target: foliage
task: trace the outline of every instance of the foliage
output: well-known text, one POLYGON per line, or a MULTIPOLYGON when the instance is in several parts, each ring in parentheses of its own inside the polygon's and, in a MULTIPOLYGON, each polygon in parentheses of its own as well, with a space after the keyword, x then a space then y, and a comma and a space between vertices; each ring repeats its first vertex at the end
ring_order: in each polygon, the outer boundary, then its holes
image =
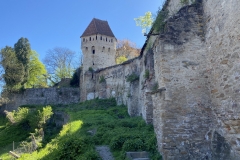
POLYGON ((73 87, 78 87, 80 82, 80 80, 81 68, 79 68, 81 67, 77 68, 74 72, 73 76, 70 82, 70 85, 73 87))
POLYGON ((125 56, 120 56, 116 58, 116 63, 119 64, 120 64, 128 60, 125 56))
POLYGON ((5 123, 5 126, 2 125, 4 124, 0 124, 0 148, 1 148, 9 144, 13 141, 18 142, 28 139, 30 133, 33 133, 33 136, 37 137, 37 136, 41 130, 44 126, 46 122, 50 117, 53 113, 51 107, 49 106, 45 106, 47 107, 41 107, 32 109, 24 107, 20 107, 17 111, 9 112, 5 112, 7 113, 6 117, 10 123, 5 123))
POLYGON ((103 75, 101 75, 99 81, 99 83, 102 83, 106 81, 103 75))
POLYGON ((152 92, 157 92, 157 91, 159 87, 158 83, 157 82, 153 84, 155 85, 152 86, 152 92))
POLYGON ((187 5, 189 1, 190 0, 180 0, 180 3, 183 5, 187 5))
MULTIPOLYGON (((67 111, 70 118, 68 124, 64 125, 60 133, 55 136, 51 141, 37 151, 35 151, 30 154, 22 154, 20 158, 25 160, 40 159, 44 160, 53 159, 71 159, 92 160, 99 159, 99 157, 95 150, 95 145, 109 145, 112 149, 112 151, 116 160, 121 160, 125 159, 125 151, 141 151, 145 150, 149 152, 151 156, 150 158, 154 160, 158 160, 162 158, 157 151, 156 139, 152 125, 148 125, 139 117, 132 118, 128 114, 126 106, 116 106, 116 102, 115 99, 95 99, 78 104, 72 105, 69 107, 61 108, 67 111), (96 130, 96 134, 90 135, 88 131, 92 130, 96 130)), ((36 138, 39 130, 35 132, 36 138)), ((0 141, 2 135, 0 131, 0 141)))
POLYGON ((144 78, 147 79, 148 79, 150 74, 149 70, 146 69, 144 74, 144 78))
POLYGON ((7 46, 0 51, 1 57, 1 64, 3 68, 5 73, 3 75, 4 80, 6 84, 5 89, 6 91, 10 92, 14 92, 19 91, 25 88, 40 87, 46 87, 46 83, 45 79, 43 75, 46 74, 46 70, 44 66, 40 61, 38 58, 38 54, 34 51, 31 50, 30 44, 27 38, 22 37, 14 44, 14 48, 7 46))
POLYGON ((24 66, 18 60, 15 53, 14 49, 8 46, 7 46, 1 50, 1 64, 5 72, 3 75, 4 80, 6 84, 6 89, 9 91, 15 91, 20 89, 21 88, 21 84, 24 80, 24 66))
POLYGON ((144 16, 141 16, 137 18, 134 18, 135 21, 137 26, 140 26, 142 29, 142 33, 148 33, 150 28, 151 28, 153 21, 152 14, 149 10, 148 12, 146 12, 144 16))
POLYGON ((59 82, 62 78, 71 78, 72 76, 77 64, 74 63, 74 59, 76 55, 76 53, 67 48, 57 47, 54 48, 49 50, 48 51, 44 59, 44 62, 47 67, 47 69, 51 76, 51 81, 53 81, 55 83, 59 82))
MULTIPOLYGON (((163 32, 165 27, 166 22, 165 21, 168 16, 168 10, 164 8, 160 10, 159 10, 157 14, 157 16, 154 22, 153 23, 153 31, 156 32, 163 32)), ((166 0, 165 4, 167 2, 166 0)))
POLYGON ((126 60, 123 61, 125 61, 132 58, 137 57, 140 55, 140 49, 138 49, 135 43, 130 41, 131 40, 124 39, 122 40, 117 40, 116 48, 117 48, 116 52, 116 63, 119 64, 121 63, 119 62, 117 62, 117 59, 119 59, 119 57, 125 57, 126 60))
POLYGON ((29 65, 30 61, 31 49, 30 44, 27 38, 25 38, 21 37, 17 42, 17 43, 14 44, 14 48, 15 52, 17 58, 20 63, 24 68, 24 73, 23 78, 24 76, 23 82, 22 80, 21 85, 24 85, 28 80, 30 71, 29 73, 29 65))
POLYGON ((43 63, 39 60, 39 56, 37 52, 32 50, 30 54, 29 71, 29 76, 28 80, 25 85, 26 87, 24 88, 41 87, 47 87, 47 84, 46 79, 44 75, 48 74, 43 63))
POLYGON ((89 67, 89 71, 91 72, 95 72, 94 71, 92 67, 89 67))
POLYGON ((137 80, 139 80, 139 76, 134 73, 130 74, 132 75, 127 76, 127 77, 126 81, 129 82, 133 82, 137 80))

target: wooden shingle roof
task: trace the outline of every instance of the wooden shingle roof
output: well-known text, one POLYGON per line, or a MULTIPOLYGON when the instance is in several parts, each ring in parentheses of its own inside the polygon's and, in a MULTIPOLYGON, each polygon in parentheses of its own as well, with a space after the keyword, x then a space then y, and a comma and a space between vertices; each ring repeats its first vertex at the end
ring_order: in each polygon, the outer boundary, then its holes
POLYGON ((82 37, 89 36, 93 35, 100 34, 112 37, 116 38, 115 37, 107 21, 100 20, 95 18, 94 17, 86 29, 81 36, 82 37))

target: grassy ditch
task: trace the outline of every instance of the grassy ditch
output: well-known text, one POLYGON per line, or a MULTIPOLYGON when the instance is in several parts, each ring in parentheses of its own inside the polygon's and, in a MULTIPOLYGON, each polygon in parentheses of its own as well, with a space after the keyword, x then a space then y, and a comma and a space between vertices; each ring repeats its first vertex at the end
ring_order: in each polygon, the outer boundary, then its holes
MULTIPOLYGON (((110 148, 116 160, 125 160, 125 151, 148 151, 151 155, 151 160, 158 160, 162 158, 157 151, 156 137, 155 136, 152 125, 148 125, 139 117, 129 117, 126 106, 117 106, 114 99, 103 100, 95 99, 96 100, 87 101, 83 103, 71 105, 59 108, 54 108, 57 110, 63 110, 69 114, 69 122, 65 125, 63 127, 59 133, 56 133, 50 141, 30 154, 31 153, 22 154, 20 160, 28 160, 39 159, 43 160, 56 159, 65 159, 94 160, 100 159, 95 150, 95 146, 102 145, 108 145, 110 148)), ((0 152, 0 159, 1 155, 1 149, 0 152)))

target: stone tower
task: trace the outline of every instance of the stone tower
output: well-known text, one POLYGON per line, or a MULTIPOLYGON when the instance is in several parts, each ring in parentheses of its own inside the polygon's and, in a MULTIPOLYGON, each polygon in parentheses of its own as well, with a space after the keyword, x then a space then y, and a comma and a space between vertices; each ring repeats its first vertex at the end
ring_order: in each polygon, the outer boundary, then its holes
POLYGON ((83 69, 84 73, 89 70, 90 67, 94 70, 111 66, 116 64, 115 60, 116 48, 116 41, 117 41, 110 27, 109 26, 107 21, 100 20, 95 18, 93 18, 93 19, 88 26, 84 32, 81 36, 81 47, 83 55, 83 69))

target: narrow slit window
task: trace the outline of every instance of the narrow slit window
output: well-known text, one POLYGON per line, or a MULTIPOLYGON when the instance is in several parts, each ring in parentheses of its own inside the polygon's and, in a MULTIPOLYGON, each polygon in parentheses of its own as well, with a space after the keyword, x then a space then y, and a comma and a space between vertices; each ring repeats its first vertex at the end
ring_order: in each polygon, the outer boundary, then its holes
POLYGON ((110 52, 110 48, 108 48, 108 52, 110 52))
POLYGON ((106 38, 106 43, 107 41, 107 36, 106 38))
POLYGON ((91 41, 91 37, 89 37, 89 41, 91 41))
POLYGON ((95 54, 95 48, 96 47, 92 46, 92 54, 95 54))
POLYGON ((97 37, 96 35, 96 39, 97 41, 97 37))
POLYGON ((100 40, 102 40, 102 36, 101 35, 100 40))

